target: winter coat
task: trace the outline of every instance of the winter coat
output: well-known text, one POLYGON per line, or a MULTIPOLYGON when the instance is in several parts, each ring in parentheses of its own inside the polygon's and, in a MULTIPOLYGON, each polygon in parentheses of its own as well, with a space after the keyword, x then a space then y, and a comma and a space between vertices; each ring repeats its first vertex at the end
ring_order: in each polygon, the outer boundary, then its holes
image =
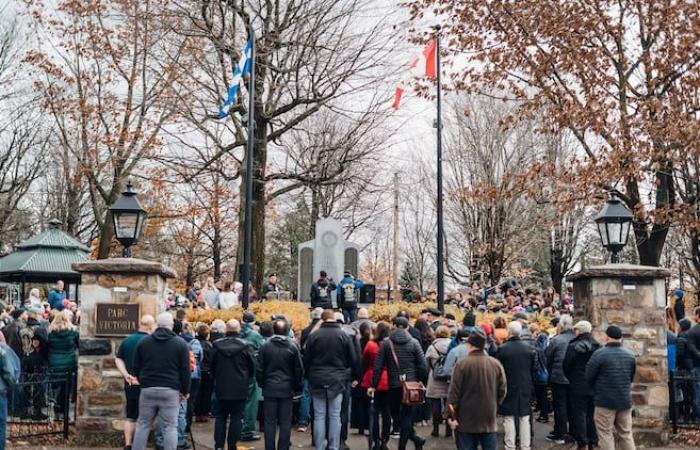
POLYGON ((54 310, 62 311, 64 308, 63 302, 66 298, 66 291, 57 291, 54 287, 49 293, 47 297, 47 301, 49 304, 51 309, 54 310))
POLYGON ((503 328, 495 328, 494 331, 494 337, 496 341, 497 344, 500 345, 508 338, 508 333, 507 329, 503 328))
POLYGON ((331 280, 324 278, 325 279, 320 279, 316 282, 312 284, 310 295, 311 308, 320 307, 324 309, 333 309, 332 297, 331 294, 337 288, 336 283, 331 280))
POLYGON ((507 393, 505 398, 498 408, 498 414, 505 416, 513 416, 520 417, 530 415, 530 406, 533 388, 533 374, 535 367, 535 350, 531 345, 517 337, 511 337, 500 346, 497 357, 505 372, 507 383, 507 393))
POLYGON ((365 286, 362 282, 349 277, 344 277, 337 286, 337 298, 338 308, 345 309, 356 309, 360 298, 360 290, 365 286), (346 285, 351 285, 355 288, 351 290, 353 293, 352 297, 348 297, 348 290, 344 289, 346 285))
POLYGON ((210 309, 219 309, 219 292, 217 289, 213 289, 205 288, 203 291, 203 296, 207 304, 210 309))
POLYGON ((685 304, 683 298, 679 299, 676 299, 674 305, 674 311, 676 318, 677 321, 679 321, 686 317, 685 310, 685 304))
POLYGON ((256 367, 252 348, 236 333, 227 333, 226 337, 219 339, 213 343, 214 352, 211 367, 211 371, 214 382, 215 391, 218 399, 225 400, 245 400, 248 396, 250 380, 255 377, 256 367))
POLYGON ((451 341, 451 338, 438 338, 428 348, 425 355, 430 371, 428 379, 426 395, 427 398, 442 399, 447 397, 449 384, 447 380, 435 380, 433 370, 435 365, 442 356, 447 356, 447 349, 451 341))
MULTIPOLYGON (((362 380, 359 386, 366 389, 372 387, 372 381, 376 359, 378 355, 380 346, 376 341, 370 340, 365 346, 365 348, 362 354, 361 363, 363 374, 362 380)), ((388 374, 386 368, 384 368, 381 373, 379 382, 377 386, 377 391, 386 391, 389 389, 388 378, 388 374)))
POLYGON ((228 291, 223 291, 218 294, 218 308, 221 309, 227 310, 239 305, 240 304, 239 300, 239 296, 236 292, 228 291))
POLYGON ((300 392, 303 378, 303 369, 300 352, 294 342, 285 336, 275 335, 266 341, 259 352, 256 376, 259 385, 262 389, 262 393, 265 398, 292 398, 294 392, 300 392))
POLYGON ((570 391, 573 395, 584 396, 593 396, 593 391, 586 381, 585 376, 586 366, 593 353, 602 346, 593 338, 592 333, 582 333, 572 339, 568 344, 563 365, 564 373, 570 384, 570 391))
POLYGON ((2 329, 2 333, 4 334, 6 344, 21 358, 24 354, 20 335, 20 331, 23 327, 23 324, 17 320, 13 320, 11 323, 2 329))
POLYGON ((585 379, 594 390, 594 406, 615 410, 626 410, 631 408, 631 384, 635 374, 636 366, 634 354, 619 343, 610 343, 593 353, 586 367, 585 379))
POLYGON ((687 346, 686 350, 688 354, 688 358, 692 363, 692 368, 700 367, 700 324, 697 324, 685 333, 686 337, 687 346))
POLYGON ((372 382, 372 387, 378 387, 381 372, 386 366, 388 373, 390 388, 400 388, 402 384, 400 377, 401 375, 405 376, 405 381, 422 381, 427 379, 428 371, 428 365, 420 345, 405 329, 397 329, 392 331, 388 339, 382 342, 375 364, 372 382), (399 367, 397 366, 391 349, 392 345, 399 367))
POLYGON ((212 344, 209 340, 197 338, 199 341, 202 348, 202 352, 201 371, 203 377, 210 375, 211 371, 211 363, 213 356, 214 349, 212 344))
POLYGON ((677 344, 678 338, 674 333, 667 329, 667 361, 669 373, 677 371, 677 364, 676 366, 677 358, 677 344))
POLYGON ((326 395, 330 398, 344 392, 349 382, 350 372, 359 365, 359 361, 352 338, 345 332, 337 322, 323 322, 317 331, 313 332, 306 341, 306 348, 304 354, 304 364, 312 393, 319 395, 326 395))
POLYGON ((458 431, 464 433, 497 433, 497 407, 504 399, 506 395, 506 378, 504 370, 500 362, 480 351, 475 351, 467 357, 461 359, 455 367, 449 389, 447 403, 453 406, 458 424, 458 431))
POLYGON ((242 326, 241 332, 239 336, 242 339, 250 346, 253 352, 253 355, 256 359, 264 341, 263 337, 258 332, 253 329, 251 325, 244 323, 242 326))
POLYGON ((189 351, 188 343, 169 329, 160 327, 156 329, 151 335, 142 338, 136 348, 133 367, 134 375, 139 381, 141 388, 160 387, 167 387, 178 391, 184 395, 189 394, 190 390, 191 375, 189 351))
POLYGON ((197 380, 201 379, 202 366, 203 354, 203 349, 199 340, 195 339, 191 334, 187 333, 182 333, 181 337, 187 342, 189 350, 192 352, 195 359, 195 367, 192 372, 191 377, 193 380, 197 380))
POLYGON ((553 384, 561 384, 568 385, 569 381, 564 374, 563 363, 568 345, 568 344, 574 337, 573 330, 567 330, 552 338, 549 345, 545 351, 545 354, 547 358, 549 377, 549 382, 553 384))
POLYGON ((305 351, 306 343, 312 331, 320 321, 320 319, 312 319, 308 326, 302 330, 299 341, 302 353, 305 351))
POLYGON ((691 370, 693 367, 693 363, 692 359, 688 350, 688 344, 687 331, 679 333, 677 340, 676 347, 676 357, 677 363, 676 367, 680 370, 691 370))
POLYGON ((77 355, 79 343, 79 332, 72 330, 51 331, 48 336, 48 351, 49 371, 56 373, 64 373, 77 368, 77 355))

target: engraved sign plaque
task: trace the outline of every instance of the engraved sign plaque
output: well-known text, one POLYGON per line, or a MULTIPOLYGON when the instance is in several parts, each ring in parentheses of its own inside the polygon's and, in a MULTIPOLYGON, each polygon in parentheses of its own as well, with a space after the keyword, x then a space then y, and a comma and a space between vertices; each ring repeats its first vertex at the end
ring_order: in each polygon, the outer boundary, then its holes
POLYGON ((137 331, 140 318, 140 304, 135 304, 96 303, 95 332, 95 336, 125 336, 133 333, 137 331))

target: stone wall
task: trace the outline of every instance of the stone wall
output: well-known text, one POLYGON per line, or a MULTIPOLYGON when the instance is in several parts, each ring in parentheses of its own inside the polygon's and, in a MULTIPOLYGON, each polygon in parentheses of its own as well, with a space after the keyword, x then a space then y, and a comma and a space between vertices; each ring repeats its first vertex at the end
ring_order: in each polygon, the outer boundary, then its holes
POLYGON ((601 343, 606 342, 605 330, 610 325, 617 325, 623 330, 623 345, 635 354, 637 363, 636 374, 632 388, 633 424, 636 444, 658 446, 668 442, 668 409, 669 405, 665 315, 666 298, 665 293, 665 278, 669 276, 667 269, 621 264, 613 264, 585 270, 568 278, 574 285, 574 295, 576 306, 575 320, 589 320, 592 324, 594 337, 601 343))
POLYGON ((155 316, 164 309, 166 279, 175 276, 174 272, 161 264, 132 258, 120 259, 79 262, 72 267, 81 274, 81 318, 76 429, 80 444, 92 446, 121 445, 125 402, 123 391, 123 379, 116 367, 115 354, 124 336, 97 337, 95 333, 96 305, 100 303, 135 304, 140 305, 140 315, 149 314, 155 316))

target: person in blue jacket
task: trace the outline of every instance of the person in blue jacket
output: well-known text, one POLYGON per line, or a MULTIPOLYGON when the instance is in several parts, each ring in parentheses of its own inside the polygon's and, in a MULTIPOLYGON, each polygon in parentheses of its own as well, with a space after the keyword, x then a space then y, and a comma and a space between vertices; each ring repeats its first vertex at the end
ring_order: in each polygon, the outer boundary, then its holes
POLYGON ((365 285, 360 281, 355 279, 349 271, 345 271, 343 279, 337 284, 337 300, 338 306, 342 311, 346 324, 356 321, 356 313, 360 297, 360 291, 365 285))
POLYGON ((62 280, 58 280, 55 285, 54 289, 49 292, 47 299, 51 309, 54 310, 62 311, 64 308, 63 302, 66 298, 66 293, 64 289, 64 283, 62 280))

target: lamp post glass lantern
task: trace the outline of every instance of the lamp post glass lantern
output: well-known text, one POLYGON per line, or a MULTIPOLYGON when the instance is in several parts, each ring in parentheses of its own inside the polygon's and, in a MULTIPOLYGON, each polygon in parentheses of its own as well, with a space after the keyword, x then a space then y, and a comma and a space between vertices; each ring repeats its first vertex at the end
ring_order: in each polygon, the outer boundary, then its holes
POLYGON ((142 232, 144 223, 146 219, 146 211, 141 205, 136 197, 137 193, 133 191, 133 186, 130 180, 125 189, 120 197, 109 209, 112 215, 113 224, 116 238, 123 246, 122 256, 126 258, 131 257, 131 246, 137 242, 142 232))
POLYGON ((620 199, 617 192, 613 190, 610 195, 605 205, 595 219, 597 230, 600 236, 603 247, 611 252, 611 263, 620 263, 619 253, 627 244, 629 233, 633 218, 631 211, 626 207, 620 199))

